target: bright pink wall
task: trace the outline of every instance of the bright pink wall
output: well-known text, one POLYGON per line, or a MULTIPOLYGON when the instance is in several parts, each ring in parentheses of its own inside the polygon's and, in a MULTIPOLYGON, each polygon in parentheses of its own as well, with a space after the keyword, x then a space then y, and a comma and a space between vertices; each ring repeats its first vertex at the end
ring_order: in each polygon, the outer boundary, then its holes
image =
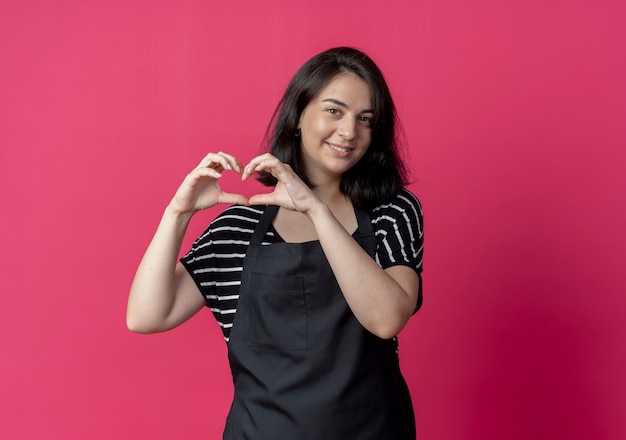
MULTIPOLYGON (((127 294, 133 273, 165 206, 184 174, 209 150, 226 149, 246 160, 254 156, 270 114, 292 72, 311 55, 334 45, 355 45, 370 53, 386 73, 405 126, 415 178, 412 187, 424 203, 426 219, 425 306, 400 337, 402 362, 415 402, 421 440, 498 439, 626 439, 626 318, 626 283, 621 266, 626 262, 625 201, 626 36, 622 30, 626 12, 622 1, 457 0, 389 2, 369 1, 225 1, 186 0, 44 1, 21 0, 0 2, 0 328, 2 355, 0 366, 0 439, 219 438, 231 395, 225 345, 208 310, 169 334, 142 336, 127 332, 124 319, 127 294)), ((208 212, 195 219, 185 249, 214 214, 208 212)))

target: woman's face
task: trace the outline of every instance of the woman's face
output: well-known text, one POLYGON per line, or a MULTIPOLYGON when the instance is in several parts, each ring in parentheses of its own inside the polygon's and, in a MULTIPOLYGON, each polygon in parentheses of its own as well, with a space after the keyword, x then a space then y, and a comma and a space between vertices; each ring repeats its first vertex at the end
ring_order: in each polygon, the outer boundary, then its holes
POLYGON ((305 108, 300 118, 298 127, 301 132, 301 148, 307 175, 313 184, 321 184, 330 180, 339 180, 341 175, 357 163, 364 155, 371 142, 371 125, 374 114, 371 92, 367 83, 354 74, 343 74, 335 77, 305 108))

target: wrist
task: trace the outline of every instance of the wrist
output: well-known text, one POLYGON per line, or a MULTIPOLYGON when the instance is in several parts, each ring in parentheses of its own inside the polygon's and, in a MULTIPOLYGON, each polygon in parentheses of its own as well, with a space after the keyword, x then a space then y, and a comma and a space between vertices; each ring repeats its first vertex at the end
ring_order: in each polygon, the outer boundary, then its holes
POLYGON ((181 211, 177 209, 170 204, 166 208, 164 213, 164 217, 170 218, 176 222, 185 224, 189 222, 191 218, 196 212, 187 212, 181 211))
POLYGON ((330 209, 326 204, 321 201, 312 206, 305 214, 314 225, 319 222, 324 220, 324 218, 328 218, 328 216, 332 216, 332 213, 330 209))

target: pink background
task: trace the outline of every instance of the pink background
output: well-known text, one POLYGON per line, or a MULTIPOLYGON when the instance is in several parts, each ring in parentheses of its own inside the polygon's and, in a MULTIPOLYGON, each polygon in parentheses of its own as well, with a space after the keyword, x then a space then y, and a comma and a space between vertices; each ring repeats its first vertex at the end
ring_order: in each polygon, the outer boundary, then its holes
MULTIPOLYGON (((423 201, 426 216, 425 305, 401 335, 401 360, 415 403, 421 440, 498 439, 626 439, 626 283, 622 267, 626 261, 625 202, 626 34, 623 0, 336 1, 235 1, 167 0, 61 1, 5 0, 0 3, 0 338, 0 439, 220 438, 232 391, 223 339, 208 309, 169 334, 142 336, 125 330, 125 302, 134 271, 166 205, 181 179, 207 151, 222 149, 248 160, 255 155, 272 110, 292 73, 311 55, 335 45, 354 45, 370 53, 385 72, 404 123, 414 177, 411 187, 423 201)), ((216 213, 208 211, 194 219, 184 250, 216 213)), ((233 180, 224 184, 251 194, 256 188, 239 188, 233 180)))

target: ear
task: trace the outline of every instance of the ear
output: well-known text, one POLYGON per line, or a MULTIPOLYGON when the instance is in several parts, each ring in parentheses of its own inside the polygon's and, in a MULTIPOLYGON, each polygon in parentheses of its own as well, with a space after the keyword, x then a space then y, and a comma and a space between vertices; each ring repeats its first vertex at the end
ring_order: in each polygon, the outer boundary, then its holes
POLYGON ((299 117, 297 128, 299 131, 301 128, 302 122, 306 108, 304 108, 299 117))
POLYGON ((301 121, 302 117, 300 117, 300 120, 297 126, 295 133, 295 137, 298 138, 301 136, 301 121))

